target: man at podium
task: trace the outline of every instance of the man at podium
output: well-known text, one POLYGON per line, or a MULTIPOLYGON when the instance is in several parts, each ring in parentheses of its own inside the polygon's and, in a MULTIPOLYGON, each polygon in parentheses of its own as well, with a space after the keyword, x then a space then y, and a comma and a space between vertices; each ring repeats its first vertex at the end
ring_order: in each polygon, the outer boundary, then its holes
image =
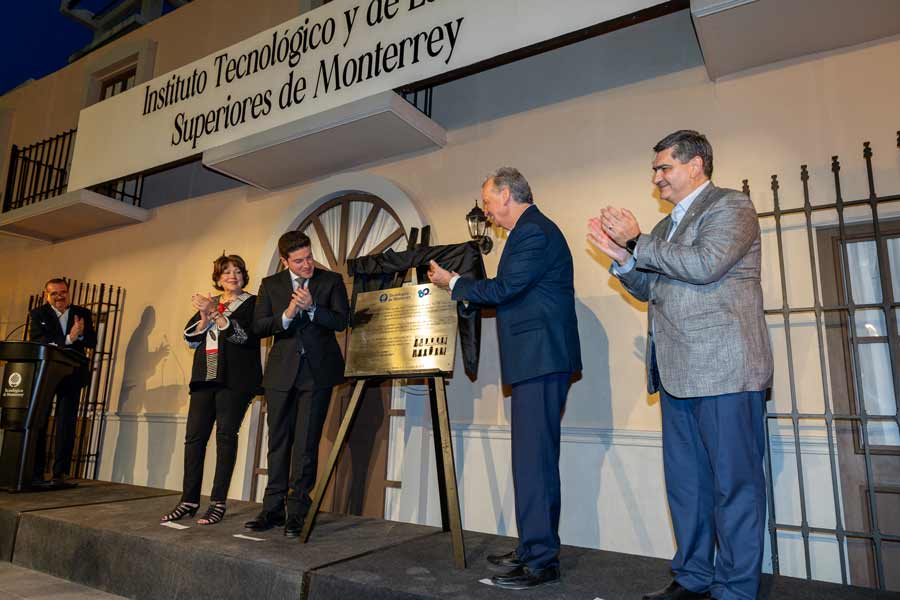
MULTIPOLYGON (((49 344, 84 354, 88 348, 95 348, 97 340, 89 309, 70 304, 68 283, 62 278, 53 278, 46 282, 44 289, 46 303, 32 311, 30 317, 30 341, 49 344)), ((56 391, 55 430, 55 450, 52 468, 52 483, 58 485, 63 483, 70 467, 74 445, 78 405, 81 391, 90 381, 90 367, 85 367, 62 379, 56 391)), ((38 430, 34 468, 34 479, 42 482, 46 464, 46 423, 38 430)))

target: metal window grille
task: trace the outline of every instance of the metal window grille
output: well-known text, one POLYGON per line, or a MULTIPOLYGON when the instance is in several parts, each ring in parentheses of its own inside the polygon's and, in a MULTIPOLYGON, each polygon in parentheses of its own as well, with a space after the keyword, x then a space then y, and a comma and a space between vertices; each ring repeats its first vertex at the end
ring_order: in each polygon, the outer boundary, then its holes
MULTIPOLYGON (((107 409, 111 391, 112 375, 120 331, 120 318, 126 294, 121 287, 104 284, 92 284, 66 279, 69 285, 71 302, 90 310, 97 335, 97 347, 88 351, 91 371, 90 384, 83 389, 79 403, 74 451, 70 476, 93 480, 98 478, 107 409)), ((47 452, 46 466, 52 465, 54 448, 56 443, 53 427, 48 427, 48 445, 43 451, 47 452)), ((42 291, 30 296, 28 306, 29 312, 45 303, 42 291)), ((26 322, 25 330, 30 332, 30 322, 26 322)))
MULTIPOLYGON (((800 167, 803 196, 802 208, 781 208, 778 175, 772 175, 771 188, 774 210, 758 214, 762 227, 775 233, 782 306, 764 311, 783 328, 786 356, 787 388, 790 393, 790 410, 767 413, 767 441, 768 531, 770 536, 773 573, 780 574, 779 545, 785 536, 801 537, 806 579, 814 578, 811 537, 835 542, 839 561, 841 582, 887 589, 898 587, 891 575, 896 570, 900 533, 880 517, 891 514, 886 494, 900 494, 900 488, 878 481, 887 473, 900 473, 900 445, 881 445, 873 437, 881 426, 895 428, 900 438, 900 344, 898 282, 900 244, 889 246, 900 239, 900 222, 881 216, 897 211, 900 195, 877 196, 869 141, 863 144, 868 197, 846 201, 843 197, 838 156, 832 157, 831 168, 834 181, 834 202, 812 203, 807 164, 800 167), (804 452, 800 445, 803 426, 824 424, 832 497, 827 503, 834 511, 833 527, 812 525, 809 514, 811 486, 819 483, 804 475, 804 452), (822 394, 822 412, 804 411, 798 399, 798 387, 804 374, 795 371, 796 352, 792 342, 792 328, 802 322, 815 325, 822 394), (787 446, 797 468, 797 492, 799 496, 799 522, 787 522, 776 511, 772 431, 790 430, 787 446), (791 217, 801 224, 792 229, 805 230, 812 287, 813 305, 792 306, 789 300, 790 260, 802 258, 785 247, 785 219, 791 217), (888 354, 889 375, 884 378, 893 384, 892 410, 870 410, 862 373, 861 348, 878 343, 888 354), (875 245, 881 301, 859 301, 852 282, 854 265, 847 249, 860 240, 875 245), (860 335, 857 316, 879 314, 883 317, 882 331, 860 335), (854 487, 845 484, 856 462, 861 473, 858 498, 854 498, 854 487), (834 258, 830 270, 823 265, 830 252, 834 258), (834 356, 843 356, 844 368, 836 367, 834 356), (859 516, 847 511, 856 502, 859 516), (864 208, 872 218, 857 218, 864 208), (868 563, 850 569, 861 558, 868 563), (896 247, 896 260, 888 251, 896 247), (829 289, 828 276, 834 279, 829 289)), ((749 183, 744 179, 744 192, 749 194, 749 183)))
POLYGON ((75 128, 24 148, 13 145, 11 151, 8 174, 3 206, 3 212, 26 206, 61 194, 65 191, 68 181, 68 171, 74 143, 75 128))
POLYGON ((432 115, 433 93, 433 88, 430 87, 425 89, 402 89, 397 92, 410 104, 415 107, 430 119, 432 115))
POLYGON ((92 186, 91 190, 119 201, 136 206, 141 205, 144 178, 142 174, 136 175, 92 186))
POLYGON ((133 87, 136 79, 136 69, 134 67, 126 71, 103 80, 99 98, 101 102, 133 87))
MULTIPOLYGON (((7 179, 3 203, 3 213, 58 196, 66 192, 67 188, 76 130, 72 129, 32 145, 21 148, 12 144, 7 179)), ((129 204, 140 207, 143 188, 143 173, 92 186, 91 190, 129 204)))

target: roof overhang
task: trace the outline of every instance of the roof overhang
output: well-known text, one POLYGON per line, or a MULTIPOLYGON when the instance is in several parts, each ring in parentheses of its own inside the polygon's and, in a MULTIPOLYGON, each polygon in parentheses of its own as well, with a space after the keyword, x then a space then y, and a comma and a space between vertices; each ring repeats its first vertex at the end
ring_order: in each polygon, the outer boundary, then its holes
POLYGON ((748 69, 816 53, 864 43, 900 33, 900 3, 896 0, 867 0, 863 2, 850 2, 844 0, 691 0, 691 13, 710 79, 715 80, 748 69))
POLYGON ((446 133, 444 129, 394 92, 387 92, 366 98, 213 148, 203 153, 203 164, 221 173, 260 188, 269 190, 287 187, 340 172, 441 148, 446 145, 446 133))
POLYGON ((48 242, 57 242, 79 237, 118 227, 146 221, 150 216, 150 211, 121 202, 89 190, 82 189, 44 200, 0 215, 0 233, 19 237, 48 242))

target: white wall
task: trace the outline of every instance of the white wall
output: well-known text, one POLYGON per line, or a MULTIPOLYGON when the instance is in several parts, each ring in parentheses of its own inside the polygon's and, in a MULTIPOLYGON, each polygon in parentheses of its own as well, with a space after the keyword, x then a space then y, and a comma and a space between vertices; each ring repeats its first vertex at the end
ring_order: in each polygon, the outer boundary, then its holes
MULTIPOLYGON (((562 516, 559 535, 566 544, 669 559, 674 553, 674 539, 666 505, 662 458, 662 437, 661 432, 583 427, 563 427, 561 450, 562 516)), ((516 536, 509 427, 497 425, 455 424, 452 429, 463 529, 516 536)), ((430 412, 425 407, 423 387, 400 385, 396 391, 392 408, 405 408, 406 417, 392 419, 392 454, 389 459, 388 479, 403 481, 401 489, 387 489, 385 518, 440 526, 441 519, 430 412)), ((799 437, 809 524, 814 527, 835 527, 831 472, 827 444, 821 435, 805 435, 799 437)), ((771 457, 775 494, 775 510, 780 524, 801 525, 795 438, 775 435, 771 441, 771 457)), ((811 568, 814 578, 840 583, 840 564, 836 539, 821 535, 811 535, 811 568)), ((778 535, 781 574, 805 578, 805 560, 801 536, 781 531, 778 535)), ((770 537, 767 533, 764 569, 771 573, 770 537)))
MULTIPOLYGON (((365 174, 389 182, 410 198, 422 220, 433 225, 434 244, 466 240, 464 218, 485 174, 501 164, 518 166, 529 179, 541 209, 558 223, 569 240, 575 263, 577 306, 585 370, 569 397, 562 462, 565 503, 561 527, 563 542, 666 557, 672 549, 660 464, 658 398, 645 393, 642 354, 646 323, 646 308, 628 299, 607 272, 608 262, 589 253, 584 240, 587 219, 607 204, 628 206, 646 229, 665 215, 666 207, 653 196, 649 168, 653 143, 674 129, 696 128, 707 133, 716 151, 716 183, 734 188, 749 177, 758 210, 770 210, 769 175, 780 173, 783 205, 800 206, 799 164, 809 164, 814 202, 833 199, 830 155, 841 154, 845 198, 866 196, 861 142, 871 140, 879 193, 900 192, 900 156, 896 149, 896 102, 900 95, 900 40, 894 39, 759 69, 711 84, 696 59, 690 23, 676 15, 614 34, 606 41, 554 52, 556 63, 542 57, 465 79, 435 92, 436 116, 450 126, 446 149, 378 166, 365 174), (551 77, 547 71, 592 73, 609 67, 585 47, 618 47, 611 59, 632 66, 629 48, 642 47, 643 74, 606 77, 563 94, 572 76, 551 77), (537 77, 546 79, 546 95, 534 99, 537 77), (669 66, 660 73, 651 68, 657 60, 669 66)), ((83 280, 118 284, 127 290, 111 409, 121 417, 110 419, 103 464, 103 475, 135 483, 178 487, 190 352, 179 342, 191 292, 207 290, 210 261, 224 250, 241 254, 253 265, 264 264, 283 225, 313 207, 317 183, 272 193, 240 188, 157 207, 150 222, 49 246, 3 243, 5 276, 0 283, 0 327, 23 320, 23 295, 59 272, 83 280)), ((470 383, 459 368, 447 391, 457 438, 458 470, 468 528, 513 533, 508 460, 508 403, 500 387, 496 337, 490 322, 485 323, 479 379, 470 383)), ((433 523, 436 514, 428 464, 429 431, 412 412, 402 425, 404 446, 394 450, 404 489, 389 499, 391 517, 433 523)), ((830 469, 815 429, 802 441, 809 511, 825 524, 831 500, 830 469)), ((778 521, 795 517, 798 510, 792 452, 774 455, 778 521)), ((801 333, 794 350, 803 402, 815 403, 822 377, 817 368, 818 350, 801 333)), ((792 300, 809 294, 807 250, 793 241, 788 257, 792 300)), ((764 250, 766 305, 780 306, 776 259, 769 242, 764 250)), ((786 371, 783 337, 772 327, 777 362, 775 402, 784 405, 786 371)), ((835 557, 827 541, 816 544, 814 573, 820 578, 835 578, 835 557)), ((786 537, 782 557, 782 571, 802 574, 794 547, 786 537)), ((494 273, 503 245, 502 237, 487 260, 488 273, 494 273)), ((251 268, 252 290, 263 273, 251 268)))

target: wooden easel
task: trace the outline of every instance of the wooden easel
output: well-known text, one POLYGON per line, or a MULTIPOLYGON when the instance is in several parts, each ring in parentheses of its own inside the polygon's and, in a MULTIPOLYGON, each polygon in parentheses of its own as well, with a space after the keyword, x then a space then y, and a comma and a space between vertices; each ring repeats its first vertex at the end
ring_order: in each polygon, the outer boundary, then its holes
MULTIPOLYGON (((459 568, 466 568, 466 562, 450 426, 445 388, 445 373, 418 373, 407 378, 426 378, 428 383, 441 511, 443 531, 450 531, 455 564, 459 568)), ((377 380, 374 378, 357 380, 346 412, 340 426, 324 470, 319 476, 312 494, 312 503, 306 517, 300 539, 305 544, 308 540, 327 487, 332 477, 341 451, 358 410, 360 400, 367 382, 377 380)), ((402 375, 376 379, 380 381, 387 379, 402 378, 402 375)))

